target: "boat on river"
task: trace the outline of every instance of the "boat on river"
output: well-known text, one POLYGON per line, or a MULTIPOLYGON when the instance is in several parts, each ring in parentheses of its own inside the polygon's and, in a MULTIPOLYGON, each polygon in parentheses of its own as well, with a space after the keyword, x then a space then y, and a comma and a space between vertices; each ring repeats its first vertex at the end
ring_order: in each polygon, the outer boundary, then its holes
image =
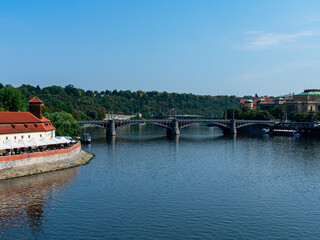
POLYGON ((81 142, 86 143, 91 143, 92 139, 91 141, 91 135, 87 133, 86 133, 82 135, 81 142))
POLYGON ((272 135, 287 136, 291 136, 300 135, 299 131, 294 129, 273 129, 269 131, 269 134, 272 135))

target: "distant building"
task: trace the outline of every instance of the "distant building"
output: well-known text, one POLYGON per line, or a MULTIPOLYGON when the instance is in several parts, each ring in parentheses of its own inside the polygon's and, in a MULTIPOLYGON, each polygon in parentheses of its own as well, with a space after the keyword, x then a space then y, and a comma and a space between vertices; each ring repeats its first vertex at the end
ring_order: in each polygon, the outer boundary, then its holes
MULTIPOLYGON (((283 106, 286 112, 289 114, 292 112, 320 112, 320 89, 307 89, 303 92, 298 94, 293 94, 292 97, 265 98, 252 99, 253 104, 253 108, 259 108, 262 110, 269 110, 277 106, 283 106)), ((240 106, 247 106, 245 102, 249 99, 241 99, 240 106)))
POLYGON ((265 103, 274 101, 274 99, 271 99, 267 97, 263 98, 250 99, 244 98, 240 100, 240 107, 247 106, 251 108, 252 109, 257 107, 258 105, 263 104, 265 103))
POLYGON ((293 96, 294 109, 293 110, 297 112, 319 112, 320 110, 320 89, 306 89, 308 90, 303 90, 305 91, 301 93, 293 96))
POLYGON ((22 139, 29 140, 33 138, 40 139, 44 137, 50 138, 55 137, 55 129, 51 123, 51 121, 42 116, 42 110, 43 102, 38 98, 34 96, 28 103, 29 112, 0 112, 0 143, 9 140, 15 141, 19 141, 22 139))
POLYGON ((250 99, 249 99, 244 102, 244 106, 246 106, 250 108, 251 109, 253 109, 254 105, 253 101, 250 99))

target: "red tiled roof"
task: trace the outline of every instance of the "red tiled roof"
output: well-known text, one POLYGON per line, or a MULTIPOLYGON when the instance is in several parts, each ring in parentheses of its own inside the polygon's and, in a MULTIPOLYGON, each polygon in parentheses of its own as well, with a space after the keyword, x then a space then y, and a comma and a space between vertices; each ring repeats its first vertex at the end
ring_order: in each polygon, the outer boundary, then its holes
MULTIPOLYGON (((253 101, 254 105, 256 105, 258 101, 258 100, 263 99, 265 99, 267 103, 270 102, 274 101, 274 99, 266 98, 262 98, 264 97, 260 98, 254 99, 250 99, 251 100, 253 101)), ((243 105, 244 105, 244 104, 247 99, 248 101, 249 99, 248 99, 244 98, 240 100, 240 104, 243 105)))
POLYGON ((55 129, 49 120, 44 117, 41 119, 38 118, 29 112, 0 112, 0 134, 11 133, 20 133, 35 132, 50 131, 55 129))
POLYGON ((29 99, 28 103, 43 103, 39 98, 35 96, 36 97, 33 97, 30 101, 29 99))
POLYGON ((49 121, 51 121, 43 117, 43 119, 40 119, 35 116, 29 112, 0 112, 0 124, 9 123, 32 123, 37 122, 37 123, 49 121))
POLYGON ((52 125, 51 123, 45 124, 46 123, 42 123, 40 124, 6 124, 0 125, 0 134, 17 133, 39 132, 41 132, 50 131, 55 129, 52 125))

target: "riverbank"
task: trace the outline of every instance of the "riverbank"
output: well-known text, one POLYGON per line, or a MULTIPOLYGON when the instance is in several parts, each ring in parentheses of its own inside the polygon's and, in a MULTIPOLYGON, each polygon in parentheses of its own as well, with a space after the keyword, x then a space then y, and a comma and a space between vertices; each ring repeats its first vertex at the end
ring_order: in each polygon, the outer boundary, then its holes
POLYGON ((78 144, 70 149, 56 150, 56 154, 52 152, 46 153, 35 153, 21 156, 10 156, 13 157, 20 158, 9 161, 0 161, 0 165, 3 167, 0 170, 0 180, 4 180, 14 178, 32 175, 54 171, 66 169, 76 167, 87 164, 94 156, 94 154, 81 150, 81 146, 82 145, 78 144))

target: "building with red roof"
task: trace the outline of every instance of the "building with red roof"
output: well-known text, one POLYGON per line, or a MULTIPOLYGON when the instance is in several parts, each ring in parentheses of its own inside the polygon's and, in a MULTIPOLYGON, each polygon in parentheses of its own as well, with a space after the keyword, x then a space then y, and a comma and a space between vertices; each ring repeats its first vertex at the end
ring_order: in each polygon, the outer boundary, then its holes
POLYGON ((305 112, 305 113, 309 112, 320 113, 320 89, 305 89, 304 92, 297 94, 292 94, 292 96, 288 96, 273 98, 267 98, 269 97, 261 98, 255 98, 251 99, 243 98, 240 101, 240 107, 248 106, 252 109, 257 108, 264 110, 271 110, 278 106, 282 106, 287 114, 294 112, 305 112))
POLYGON ((55 137, 55 129, 50 120, 42 116, 42 110, 43 102, 37 97, 33 97, 28 103, 29 112, 0 112, 0 142, 11 140, 16 142, 22 139, 29 140, 33 138, 40 139, 43 137, 50 138, 55 137))
POLYGON ((248 106, 252 109, 253 108, 257 108, 256 107, 261 105, 259 104, 270 103, 274 101, 274 99, 272 98, 265 97, 261 97, 259 98, 251 98, 253 99, 244 98, 240 99, 240 107, 247 106, 248 106), (251 103, 252 103, 252 108, 250 104, 249 106, 249 103, 251 103))

